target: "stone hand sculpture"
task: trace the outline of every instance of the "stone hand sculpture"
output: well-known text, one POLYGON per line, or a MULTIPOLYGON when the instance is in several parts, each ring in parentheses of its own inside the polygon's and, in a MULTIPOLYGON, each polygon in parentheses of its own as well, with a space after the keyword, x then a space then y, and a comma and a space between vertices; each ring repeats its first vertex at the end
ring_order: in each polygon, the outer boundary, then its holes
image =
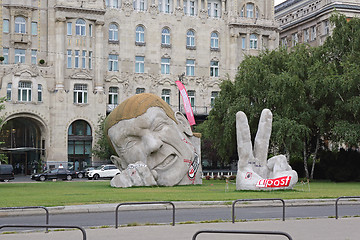
POLYGON ((149 186, 157 185, 164 186, 168 186, 194 184, 201 184, 201 167, 199 155, 200 151, 200 139, 194 136, 188 121, 182 113, 173 111, 167 103, 154 94, 145 93, 143 94, 138 94, 129 98, 119 105, 107 118, 105 122, 105 134, 107 135, 109 143, 113 148, 117 155, 111 157, 112 162, 121 170, 121 173, 115 176, 111 181, 111 186, 116 187, 149 186))
POLYGON ((254 147, 252 144, 249 125, 245 113, 240 111, 236 115, 236 124, 237 138, 238 154, 239 158, 238 163, 238 168, 236 180, 236 190, 265 190, 286 189, 290 189, 298 182, 298 176, 288 163, 286 158, 284 155, 280 155, 267 159, 269 143, 272 126, 272 112, 268 109, 264 109, 261 114, 257 133, 255 138, 254 147))

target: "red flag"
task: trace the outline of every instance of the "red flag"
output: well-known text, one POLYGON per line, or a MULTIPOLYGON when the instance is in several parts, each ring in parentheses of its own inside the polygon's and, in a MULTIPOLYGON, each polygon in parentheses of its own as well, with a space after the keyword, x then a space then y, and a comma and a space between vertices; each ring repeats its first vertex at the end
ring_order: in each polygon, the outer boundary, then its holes
POLYGON ((189 100, 187 92, 184 86, 180 81, 176 81, 176 83, 177 85, 183 100, 184 107, 186 114, 188 120, 190 125, 194 125, 196 124, 195 121, 192 108, 189 100))

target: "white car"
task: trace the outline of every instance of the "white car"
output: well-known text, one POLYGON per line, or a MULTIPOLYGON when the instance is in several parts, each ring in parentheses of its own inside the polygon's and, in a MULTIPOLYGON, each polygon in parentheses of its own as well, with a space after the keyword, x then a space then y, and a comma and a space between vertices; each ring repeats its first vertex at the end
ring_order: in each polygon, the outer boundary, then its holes
POLYGON ((93 170, 90 170, 87 174, 89 180, 93 179, 96 180, 100 178, 111 178, 120 173, 120 170, 114 165, 103 165, 93 170))

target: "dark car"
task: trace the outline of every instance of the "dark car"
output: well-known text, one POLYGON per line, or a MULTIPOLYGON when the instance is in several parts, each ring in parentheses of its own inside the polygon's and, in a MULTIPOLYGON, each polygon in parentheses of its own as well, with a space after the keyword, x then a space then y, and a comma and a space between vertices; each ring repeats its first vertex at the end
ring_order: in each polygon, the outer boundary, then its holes
MULTIPOLYGON (((74 172, 76 172, 76 177, 79 178, 87 177, 88 170, 89 171, 95 169, 94 167, 88 167, 82 170, 78 170, 74 172)), ((72 170, 72 166, 68 169, 71 170, 72 170)))
POLYGON ((76 177, 76 172, 62 168, 56 168, 58 169, 48 170, 44 171, 46 172, 40 173, 32 174, 31 179, 39 181, 42 181, 55 179, 59 179, 71 181, 72 179, 76 177))
POLYGON ((13 166, 9 164, 1 164, 0 167, 0 181, 2 182, 10 180, 13 180, 14 178, 14 173, 13 166))

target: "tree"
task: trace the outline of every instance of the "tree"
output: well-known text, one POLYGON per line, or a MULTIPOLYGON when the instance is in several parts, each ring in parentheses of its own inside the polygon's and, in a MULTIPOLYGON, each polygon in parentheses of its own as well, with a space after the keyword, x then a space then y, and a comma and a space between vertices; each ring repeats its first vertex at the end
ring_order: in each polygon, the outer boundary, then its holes
POLYGON ((103 160, 109 160, 111 156, 113 151, 111 148, 106 136, 105 137, 104 130, 104 124, 106 117, 102 115, 99 115, 98 124, 98 128, 95 132, 96 137, 97 141, 92 151, 93 154, 99 158, 103 160))

